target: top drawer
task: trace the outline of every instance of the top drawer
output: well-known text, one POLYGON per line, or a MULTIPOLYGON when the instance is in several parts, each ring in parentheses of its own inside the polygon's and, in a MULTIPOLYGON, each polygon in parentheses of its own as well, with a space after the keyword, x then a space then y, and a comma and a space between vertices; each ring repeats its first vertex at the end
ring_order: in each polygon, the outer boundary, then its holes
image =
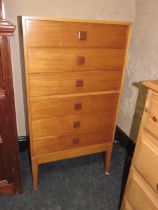
POLYGON ((128 25, 111 24, 95 23, 86 23, 76 22, 64 21, 46 20, 42 20, 24 19, 23 24, 24 30, 26 31, 27 45, 29 47, 57 47, 82 47, 105 48, 125 48, 126 46, 128 31, 128 25))

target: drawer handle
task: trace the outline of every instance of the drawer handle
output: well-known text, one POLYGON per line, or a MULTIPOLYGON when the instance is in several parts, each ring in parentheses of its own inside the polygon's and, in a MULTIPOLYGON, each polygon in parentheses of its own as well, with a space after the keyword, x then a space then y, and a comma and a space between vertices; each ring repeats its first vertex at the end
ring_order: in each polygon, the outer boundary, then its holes
POLYGON ((72 143, 76 145, 79 144, 79 138, 75 138, 72 140, 74 142, 72 143))
POLYGON ((81 103, 78 103, 74 104, 74 109, 76 110, 80 110, 82 108, 82 104, 81 103))
POLYGON ((157 118, 154 116, 153 115, 152 120, 155 122, 157 122, 157 118))
POLYGON ((158 183, 156 186, 157 192, 158 190, 158 183))
POLYGON ((77 121, 73 123, 73 127, 75 128, 79 128, 80 126, 80 121, 77 121))
POLYGON ((83 87, 84 82, 82 81, 84 80, 76 80, 76 87, 83 87))
POLYGON ((77 65, 81 65, 85 64, 85 57, 83 56, 77 56, 76 59, 76 63, 77 65))
POLYGON ((144 110, 147 114, 148 111, 148 108, 146 106, 144 110))
POLYGON ((86 40, 87 38, 87 32, 83 31, 79 31, 78 34, 78 40, 86 40))

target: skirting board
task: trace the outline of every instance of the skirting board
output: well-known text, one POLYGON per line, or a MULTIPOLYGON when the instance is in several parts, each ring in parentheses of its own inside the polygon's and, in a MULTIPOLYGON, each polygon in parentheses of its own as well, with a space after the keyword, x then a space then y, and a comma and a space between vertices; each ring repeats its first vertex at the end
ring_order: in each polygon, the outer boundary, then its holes
POLYGON ((134 152, 135 146, 135 144, 130 137, 127 136, 122 129, 117 126, 116 128, 115 135, 115 142, 119 144, 127 153, 128 156, 132 157, 134 152))
POLYGON ((19 144, 19 148, 20 152, 22 152, 29 149, 29 136, 19 136, 18 139, 19 144))
POLYGON ((120 193, 119 208, 117 209, 120 209, 124 193, 127 180, 130 168, 133 155, 135 147, 135 143, 118 127, 116 128, 115 137, 115 142, 119 144, 126 152, 125 156, 124 167, 122 177, 121 189, 120 193))

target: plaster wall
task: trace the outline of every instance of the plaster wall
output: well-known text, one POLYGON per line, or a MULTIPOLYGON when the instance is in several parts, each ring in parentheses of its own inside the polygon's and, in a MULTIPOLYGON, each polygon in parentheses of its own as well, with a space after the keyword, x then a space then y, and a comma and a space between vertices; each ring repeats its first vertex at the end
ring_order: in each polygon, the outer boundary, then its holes
POLYGON ((130 49, 129 60, 126 73, 126 77, 124 83, 123 91, 120 109, 118 120, 118 124, 121 129, 135 141, 136 141, 138 128, 139 128, 144 100, 144 96, 145 92, 139 85, 140 82, 146 80, 158 80, 158 10, 157 12, 158 6, 158 0, 143 1, 145 0, 136 0, 136 14, 133 34, 132 37, 132 41, 130 49))

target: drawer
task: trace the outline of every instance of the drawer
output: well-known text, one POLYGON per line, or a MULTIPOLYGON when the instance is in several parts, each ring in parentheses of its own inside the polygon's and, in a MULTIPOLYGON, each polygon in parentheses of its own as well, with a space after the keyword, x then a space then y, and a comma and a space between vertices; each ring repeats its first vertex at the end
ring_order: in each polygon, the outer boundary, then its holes
POLYGON ((113 70, 118 70, 122 71, 123 67, 125 53, 124 49, 73 49, 69 49, 39 48, 31 48, 29 49, 28 50, 28 61, 29 65, 28 72, 30 73, 53 72, 67 72, 88 71, 92 71, 113 70))
POLYGON ((86 114, 78 114, 67 116, 58 117, 58 116, 54 117, 50 115, 50 117, 44 119, 32 120, 32 129, 33 137, 35 138, 48 136, 57 135, 64 135, 77 134, 83 132, 87 132, 96 129, 105 128, 106 126, 110 126, 112 131, 114 124, 115 114, 116 110, 111 110, 113 111, 106 111, 102 113, 95 113, 97 112, 86 114))
POLYGON ((153 134, 158 138, 158 94, 154 93, 151 96, 151 100, 149 106, 148 113, 147 111, 147 116, 146 120, 144 124, 145 129, 146 129, 153 134))
POLYGON ((107 91, 120 90, 121 78, 122 73, 118 71, 106 71, 102 72, 98 71, 99 72, 85 72, 56 73, 34 74, 30 74, 29 77, 30 92, 30 96, 49 96, 63 94, 83 93, 92 92, 107 91))
POLYGON ((106 24, 92 23, 70 22, 63 21, 43 20, 33 20, 25 20, 25 27, 27 39, 27 43, 28 47, 37 47, 35 46, 42 47, 46 46, 53 47, 83 47, 88 48, 86 47, 107 48, 125 48, 126 46, 128 30, 128 26, 126 25, 106 24))
POLYGON ((140 138, 141 138, 140 141, 139 146, 137 150, 137 154, 134 163, 135 167, 147 182, 153 189, 154 191, 158 193, 158 139, 156 139, 145 132, 143 132, 140 138))
POLYGON ((158 210, 158 200, 156 196, 149 190, 147 185, 136 173, 132 172, 130 176, 131 176, 130 178, 128 187, 126 193, 127 198, 132 205, 135 210, 158 210))
POLYGON ((111 134, 108 129, 109 129, 108 125, 104 130, 95 130, 91 132, 85 133, 80 133, 71 135, 61 136, 53 136, 49 137, 39 138, 33 140, 33 154, 36 155, 48 153, 53 152, 63 151, 73 149, 82 147, 95 145, 109 142, 111 139, 111 134))
POLYGON ((99 113, 103 113, 105 111, 112 111, 116 110, 118 101, 118 94, 107 94, 105 95, 100 95, 80 96, 66 97, 56 98, 52 98, 34 97, 30 98, 31 114, 32 121, 33 120, 37 120, 41 119, 48 118, 51 116, 54 116, 59 117, 77 114, 99 113))

